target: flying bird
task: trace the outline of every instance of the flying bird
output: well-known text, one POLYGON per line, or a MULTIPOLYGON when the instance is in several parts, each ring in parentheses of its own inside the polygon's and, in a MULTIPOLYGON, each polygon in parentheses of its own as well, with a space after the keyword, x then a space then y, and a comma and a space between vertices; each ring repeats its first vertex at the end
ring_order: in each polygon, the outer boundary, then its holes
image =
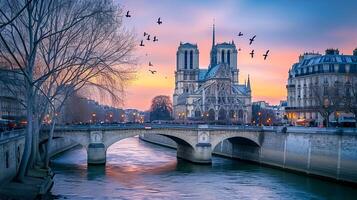
POLYGON ((155 37, 154 35, 153 42, 157 42, 158 40, 156 36, 155 37))
POLYGON ((144 37, 150 34, 148 34, 148 33, 144 32, 144 37))
POLYGON ((131 17, 131 14, 130 16, 129 12, 128 10, 125 16, 127 17, 131 17))
POLYGON ((147 35, 147 40, 150 40, 150 35, 147 35))
POLYGON ((148 70, 153 74, 154 74, 158 71, 153 70, 148 70))
POLYGON ((239 32, 238 36, 240 37, 243 36, 243 33, 239 32))
POLYGON ((264 59, 265 61, 267 57, 270 50, 267 50, 265 54, 263 54, 264 59))
POLYGON ((253 37, 249 39, 250 41, 249 45, 251 45, 254 40, 256 37, 256 35, 253 36, 253 37))
POLYGON ((254 50, 252 50, 250 54, 252 59, 254 56, 254 50))
POLYGON ((149 61, 149 66, 152 67, 154 65, 150 62, 149 61))
POLYGON ((239 48, 238 51, 241 51, 241 48, 239 48))
POLYGON ((140 46, 142 46, 142 47, 146 45, 143 44, 143 40, 141 40, 140 46))
POLYGON ((161 25, 162 23, 160 16, 157 21, 158 25, 161 25))

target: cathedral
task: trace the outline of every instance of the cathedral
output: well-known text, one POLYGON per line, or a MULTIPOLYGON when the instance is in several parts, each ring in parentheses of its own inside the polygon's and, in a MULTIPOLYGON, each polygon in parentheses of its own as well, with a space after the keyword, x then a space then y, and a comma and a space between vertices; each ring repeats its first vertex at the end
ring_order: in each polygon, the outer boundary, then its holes
POLYGON ((239 84, 239 70, 237 66, 237 50, 234 41, 230 42, 218 43, 215 42, 215 26, 213 25, 212 47, 210 54, 210 63, 207 69, 199 69, 199 52, 197 44, 185 43, 180 43, 176 56, 177 58, 175 76, 175 89, 173 97, 173 117, 176 119, 186 119, 212 121, 218 121, 236 123, 251 123, 251 88, 249 75, 247 81, 243 84, 239 84))

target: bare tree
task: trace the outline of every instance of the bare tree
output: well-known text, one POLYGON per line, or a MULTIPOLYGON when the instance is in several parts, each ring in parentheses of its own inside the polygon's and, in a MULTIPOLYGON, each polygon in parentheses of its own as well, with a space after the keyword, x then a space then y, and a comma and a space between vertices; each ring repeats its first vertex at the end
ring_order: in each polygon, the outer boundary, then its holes
POLYGON ((3 7, 3 6, 6 7, 5 0, 4 2, 0 2, 0 31, 6 26, 10 24, 25 11, 32 1, 33 0, 28 0, 27 2, 23 2, 26 4, 22 5, 19 5, 18 11, 14 13, 8 13, 4 12, 3 7))
POLYGON ((160 95, 153 98, 150 110, 150 119, 153 120, 169 120, 171 119, 172 109, 172 103, 169 96, 160 95))
MULTIPOLYGON (((133 35, 123 29, 121 21, 121 10, 110 0, 65 0, 61 1, 51 0, 35 0, 27 6, 26 11, 18 17, 0 33, 0 43, 4 47, 0 49, 0 55, 10 68, 21 70, 25 78, 24 84, 26 91, 27 126, 25 148, 17 179, 22 180, 28 168, 33 168, 39 158, 38 154, 39 132, 43 118, 47 112, 52 113, 52 128, 55 123, 55 113, 62 108, 64 101, 75 92, 83 88, 99 88, 101 92, 107 94, 114 99, 120 99, 120 95, 123 90, 123 84, 130 76, 131 71, 123 67, 134 63, 131 54, 134 48, 133 35)), ((7 9, 11 12, 15 13, 25 0, 7 1, 7 9)), ((49 138, 53 133, 53 127, 49 138)))
POLYGON ((356 118, 357 116, 357 82, 355 77, 353 78, 349 78, 345 85, 344 89, 345 89, 343 96, 344 111, 349 113, 353 113, 356 118))
POLYGON ((329 117, 332 113, 337 112, 345 112, 349 113, 350 112, 354 113, 356 108, 356 94, 354 89, 351 83, 347 82, 348 83, 342 83, 338 81, 333 82, 335 83, 329 84, 328 82, 324 82, 321 86, 316 84, 311 86, 312 95, 312 99, 314 102, 314 109, 318 111, 323 118, 325 126, 329 127, 329 117))

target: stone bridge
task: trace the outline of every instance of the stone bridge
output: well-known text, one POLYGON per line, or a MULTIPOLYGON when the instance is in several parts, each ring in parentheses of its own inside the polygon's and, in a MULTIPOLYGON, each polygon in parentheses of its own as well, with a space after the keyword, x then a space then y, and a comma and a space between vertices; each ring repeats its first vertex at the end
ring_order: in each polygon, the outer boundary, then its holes
MULTIPOLYGON (((177 157, 196 163, 211 163, 211 158, 212 152, 216 145, 224 140, 234 138, 240 138, 245 142, 260 147, 264 139, 264 134, 263 129, 259 127, 231 126, 188 125, 140 125, 135 124, 131 125, 121 125, 99 126, 60 126, 55 128, 54 137, 64 137, 69 138, 85 147, 87 151, 87 160, 88 164, 106 164, 106 151, 111 145, 123 139, 145 134, 155 134, 165 136, 173 140, 177 143, 177 157)), ((45 141, 48 134, 41 134, 41 140, 45 141)))

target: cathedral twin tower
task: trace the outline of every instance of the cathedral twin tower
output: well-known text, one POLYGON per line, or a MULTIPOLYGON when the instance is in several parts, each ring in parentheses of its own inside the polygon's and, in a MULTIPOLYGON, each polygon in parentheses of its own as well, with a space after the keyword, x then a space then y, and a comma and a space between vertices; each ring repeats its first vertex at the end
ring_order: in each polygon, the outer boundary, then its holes
POLYGON ((251 96, 250 81, 248 77, 248 84, 239 85, 238 78, 239 71, 237 65, 237 50, 234 41, 228 43, 227 42, 216 44, 215 39, 215 26, 213 26, 212 46, 210 54, 210 63, 207 69, 199 69, 199 51, 196 44, 186 43, 180 43, 177 53, 177 59, 175 77, 175 90, 173 98, 174 114, 174 119, 190 119, 214 121, 219 120, 246 123, 250 120, 251 112, 250 103, 251 105, 251 96))

